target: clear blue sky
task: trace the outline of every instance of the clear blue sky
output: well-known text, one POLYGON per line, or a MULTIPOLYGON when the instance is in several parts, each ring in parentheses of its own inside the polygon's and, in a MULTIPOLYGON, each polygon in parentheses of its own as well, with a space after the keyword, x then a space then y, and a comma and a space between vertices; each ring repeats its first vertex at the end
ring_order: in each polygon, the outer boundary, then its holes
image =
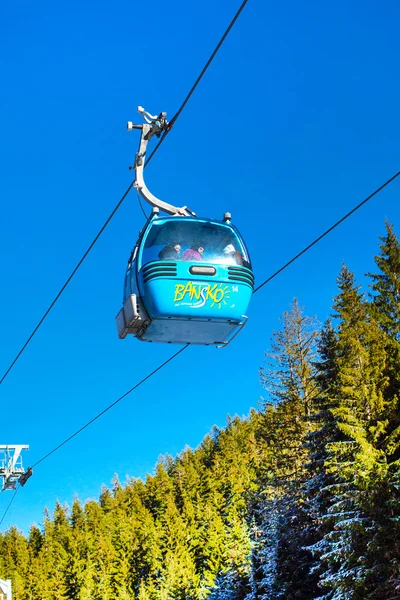
MULTIPOLYGON (((259 283, 399 169, 400 99, 398 27, 400 8, 395 0, 379 4, 369 0, 335 3, 250 0, 208 73, 146 173, 150 189, 170 202, 189 205, 199 214, 218 218, 228 209, 248 243, 259 283)), ((19 1, 3 3, 0 10, 1 98, 0 195, 1 199, 0 252, 2 282, 0 300, 0 369, 3 373, 131 181, 129 168, 137 148, 137 132, 127 133, 125 122, 137 119, 136 108, 139 104, 154 113, 164 110, 172 117, 238 6, 240 0, 154 2, 148 7, 142 3, 97 1, 60 3, 19 1)), ((400 182, 396 182, 254 297, 249 312, 250 322, 239 338, 228 349, 192 348, 36 469, 33 477, 19 493, 2 527, 15 524, 26 532, 32 522, 40 523, 45 504, 52 510, 56 500, 71 503, 76 492, 81 500, 98 497, 102 483, 109 484, 114 474, 144 477, 162 453, 178 453, 187 444, 195 448, 214 424, 224 426, 227 414, 247 414, 259 401, 258 369, 279 316, 297 295, 308 314, 326 319, 343 260, 363 283, 363 274, 371 269, 386 217, 400 229, 400 182)), ((144 219, 132 192, 37 335, 1 388, 1 443, 28 443, 25 465, 31 465, 173 353, 176 348, 117 339, 114 317, 120 307, 125 264, 144 219)), ((0 515, 11 498, 9 491, 0 495, 0 515)))

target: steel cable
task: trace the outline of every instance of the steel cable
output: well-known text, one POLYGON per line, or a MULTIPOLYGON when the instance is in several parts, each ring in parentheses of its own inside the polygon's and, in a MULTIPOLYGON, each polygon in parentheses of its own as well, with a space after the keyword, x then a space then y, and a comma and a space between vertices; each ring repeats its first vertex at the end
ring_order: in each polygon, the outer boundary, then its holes
MULTIPOLYGON (((131 393, 139 387, 165 366, 171 362, 179 355, 188 348, 189 344, 187 344, 178 351, 149 374, 134 386, 75 432, 33 464, 32 469, 45 460, 79 434, 131 393)), ((257 293, 259 290, 315 245, 338 226, 396 179, 400 175, 399 171, 378 188, 328 229, 274 273, 265 280, 253 292, 253 294, 257 293)), ((6 510, 0 522, 1 525, 14 499, 19 488, 18 487, 6 510)))
MULTIPOLYGON (((90 245, 46 311, 32 332, 29 336, 0 380, 0 384, 2 384, 37 332, 59 299, 74 276, 104 231, 120 207, 132 188, 134 184, 131 183, 106 221, 99 231, 90 245)), ((238 18, 248 1, 244 0, 222 36, 220 40, 181 105, 177 112, 170 122, 168 129, 159 141, 147 160, 145 166, 147 166, 180 115, 203 77, 208 69, 225 40, 238 18)))

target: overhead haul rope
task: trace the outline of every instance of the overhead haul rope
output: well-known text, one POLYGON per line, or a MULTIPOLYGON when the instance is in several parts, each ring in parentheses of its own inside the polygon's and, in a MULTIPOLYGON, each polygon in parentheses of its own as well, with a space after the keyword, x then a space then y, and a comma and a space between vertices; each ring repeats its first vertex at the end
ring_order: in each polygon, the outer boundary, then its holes
POLYGON ((2 524, 10 508, 13 503, 16 496, 21 486, 18 485, 4 513, 0 521, 0 525, 2 524))
MULTIPOLYGON (((326 236, 338 226, 375 196, 392 182, 400 175, 399 171, 371 194, 356 206, 333 225, 275 272, 259 285, 253 292, 253 294, 257 293, 261 288, 273 279, 326 236)), ((35 463, 31 467, 34 468, 76 436, 127 396, 139 387, 146 381, 177 357, 188 348, 189 344, 188 343, 133 387, 88 422, 74 433, 35 463)))
POLYGON ((99 413, 74 433, 67 438, 35 463, 33 464, 31 468, 35 467, 46 459, 71 440, 88 427, 122 400, 143 384, 185 350, 186 350, 189 344, 187 344, 179 350, 150 373, 106 408, 99 413))
POLYGON ((244 0, 214 50, 201 72, 187 95, 180 108, 170 122, 167 129, 162 136, 147 160, 147 164, 148 164, 157 150, 161 145, 176 121, 179 117, 207 70, 224 42, 248 1, 249 0, 244 0))
POLYGON ((132 182, 125 192, 116 206, 84 254, 50 305, 26 341, 0 380, 0 385, 4 381, 37 332, 53 308, 84 261, 104 231, 134 185, 132 182))
POLYGON ((291 259, 258 286, 253 292, 254 294, 261 289, 264 285, 268 283, 309 250, 332 231, 354 213, 391 183, 400 175, 400 170, 361 202, 334 224, 312 242, 291 259))
MULTIPOLYGON (((86 258, 122 204, 134 185, 133 181, 124 193, 116 206, 113 210, 76 266, 30 335, 0 380, 0 384, 2 384, 41 326, 86 258)), ((244 0, 231 21, 207 62, 183 102, 175 115, 170 122, 168 128, 164 133, 156 146, 146 161, 145 166, 147 166, 180 115, 215 57, 248 1, 244 0)))
MULTIPOLYGON (((94 417, 59 444, 37 461, 31 466, 32 469, 41 463, 70 441, 80 433, 92 424, 112 408, 144 383, 179 355, 188 348, 188 343, 179 350, 150 373, 134 386, 111 404, 104 409, 94 417)), ((0 525, 2 524, 15 498, 17 493, 21 486, 18 486, 9 503, 0 521, 0 525)))
MULTIPOLYGON (((309 250, 338 226, 391 183, 400 175, 400 170, 361 202, 323 233, 274 273, 259 285, 253 292, 253 294, 257 293, 262 287, 273 279, 301 256, 309 250)), ((45 460, 75 437, 135 390, 165 366, 171 362, 187 349, 190 344, 187 344, 178 351, 129 390, 71 435, 53 449, 32 465, 32 469, 45 460)), ((19 488, 18 487, 6 510, 0 522, 2 523, 14 499, 19 488)))

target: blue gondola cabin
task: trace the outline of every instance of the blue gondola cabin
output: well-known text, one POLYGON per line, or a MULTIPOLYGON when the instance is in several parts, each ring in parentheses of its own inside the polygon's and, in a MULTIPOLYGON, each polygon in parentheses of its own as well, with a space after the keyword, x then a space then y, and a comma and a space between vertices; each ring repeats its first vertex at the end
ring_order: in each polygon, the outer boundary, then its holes
POLYGON ((141 341, 225 346, 237 334, 247 321, 246 314, 253 290, 254 282, 249 255, 239 232, 229 221, 230 215, 223 221, 195 217, 159 216, 155 210, 142 232, 129 260, 125 278, 123 306, 117 316, 118 335, 122 339, 131 333, 141 341))

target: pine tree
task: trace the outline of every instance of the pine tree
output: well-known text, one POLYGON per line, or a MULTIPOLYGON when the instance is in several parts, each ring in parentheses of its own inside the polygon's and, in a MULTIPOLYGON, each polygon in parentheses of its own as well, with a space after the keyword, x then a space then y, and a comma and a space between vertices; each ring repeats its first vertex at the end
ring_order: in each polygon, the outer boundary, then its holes
POLYGON ((42 597, 41 592, 41 583, 43 578, 43 574, 41 556, 41 552, 43 545, 43 535, 40 529, 36 525, 32 525, 29 532, 28 539, 29 562, 24 579, 25 596, 31 600, 42 597))
POLYGON ((281 589, 277 581, 279 537, 279 529, 281 501, 271 492, 272 488, 267 488, 260 494, 255 494, 250 509, 252 516, 252 525, 251 530, 253 545, 251 559, 250 590, 245 600, 267 600, 280 597, 281 589))
MULTIPOLYGON (((386 424, 384 419, 385 403, 384 393, 387 386, 387 379, 383 374, 386 360, 385 345, 385 335, 371 315, 363 295, 355 284, 353 274, 344 266, 341 271, 338 282, 340 292, 334 302, 335 316, 339 321, 336 339, 330 334, 334 354, 329 362, 330 373, 335 373, 334 382, 324 387, 333 397, 330 410, 330 439, 326 440, 323 455, 326 474, 324 485, 319 495, 320 508, 324 507, 327 512, 320 514, 322 539, 313 545, 313 551, 320 557, 321 565, 315 569, 320 575, 320 582, 328 590, 324 598, 358 597, 353 594, 366 594, 371 570, 366 564, 365 557, 368 552, 368 543, 378 530, 374 507, 369 498, 369 492, 377 486, 386 472, 385 457, 378 445, 384 436, 386 424)), ((325 416, 325 428, 329 421, 325 416)))
POLYGON ((85 600, 90 597, 93 587, 91 579, 93 568, 89 554, 89 546, 87 530, 84 511, 78 499, 75 497, 72 507, 69 525, 69 532, 67 540, 67 558, 65 570, 65 591, 66 595, 69 600, 85 600))
POLYGON ((141 480, 131 480, 127 485, 125 489, 120 495, 125 511, 125 521, 128 520, 130 529, 129 556, 129 585, 132 590, 141 589, 144 591, 147 587, 152 587, 152 576, 157 575, 159 567, 162 562, 161 551, 159 547, 158 533, 153 515, 145 505, 146 499, 146 487, 141 480))
POLYGON ((400 362, 400 243, 396 236, 392 225, 387 221, 386 226, 386 236, 381 237, 380 255, 375 257, 375 261, 378 268, 378 273, 368 275, 372 280, 372 301, 370 305, 370 310, 381 328, 386 333, 385 346, 387 358, 384 373, 388 379, 388 385, 385 393, 385 397, 387 402, 386 415, 388 422, 388 435, 385 447, 389 462, 395 461, 400 458, 400 376, 399 366, 400 362))
POLYGON ((313 410, 314 402, 318 395, 317 372, 315 365, 317 336, 316 321, 304 316, 296 299, 289 311, 283 314, 282 329, 274 334, 271 351, 267 353, 268 361, 266 366, 261 369, 262 382, 268 393, 261 425, 260 440, 265 446, 264 455, 266 459, 260 473, 260 481, 263 488, 264 499, 255 505, 255 515, 262 514, 263 518, 260 524, 260 538, 253 554, 253 562, 258 568, 253 595, 275 598, 309 597, 313 581, 306 577, 308 570, 308 552, 303 548, 308 542, 308 517, 304 509, 305 503, 306 464, 308 453, 305 443, 306 436, 314 427, 309 418, 313 410), (270 527, 266 508, 270 508, 270 527), (270 548, 267 555, 264 551, 266 547, 270 548))
POLYGON ((2 536, 2 578, 12 580, 13 590, 13 597, 19 600, 28 600, 29 597, 26 592, 25 585, 26 578, 29 572, 29 566, 30 560, 27 540, 17 528, 13 526, 2 536))
POLYGON ((44 571, 44 584, 42 592, 44 597, 48 596, 52 600, 64 600, 66 591, 65 584, 65 574, 68 562, 68 547, 70 532, 68 518, 68 507, 64 507, 57 501, 53 514, 53 518, 51 519, 49 512, 45 510, 43 529, 44 529, 43 544, 41 551, 41 555, 43 558, 42 564, 44 571))
POLYGON ((386 477, 382 477, 375 487, 372 500, 377 507, 375 518, 379 524, 379 528, 370 542, 371 556, 385 555, 385 561, 371 561, 371 580, 372 597, 380 598, 395 597, 399 590, 400 548, 396 540, 399 538, 399 525, 400 503, 398 481, 400 453, 400 414, 399 410, 400 386, 400 244, 392 225, 386 222, 386 236, 381 237, 380 254, 374 258, 378 269, 375 274, 368 274, 372 280, 372 291, 370 309, 372 314, 385 334, 386 363, 384 373, 388 380, 388 384, 384 392, 386 404, 384 415, 385 428, 378 446, 384 451, 388 466, 386 477))
POLYGON ((324 538, 334 527, 334 519, 327 514, 333 502, 332 498, 335 481, 334 476, 327 471, 326 466, 329 445, 339 439, 339 433, 331 410, 338 407, 337 395, 339 367, 338 362, 338 343, 337 336, 329 319, 320 332, 318 343, 318 359, 315 364, 317 374, 316 378, 319 390, 319 396, 314 401, 314 408, 315 412, 310 418, 316 428, 308 433, 306 444, 309 454, 309 460, 307 464, 308 479, 305 485, 307 502, 306 507, 309 518, 309 522, 307 527, 308 539, 305 546, 315 558, 308 557, 308 577, 313 585, 313 592, 309 594, 310 599, 320 597, 318 582, 326 566, 319 559, 321 543, 324 538))
POLYGON ((368 274, 372 281, 372 306, 375 316, 383 330, 394 340, 400 343, 400 243, 394 231, 393 225, 386 221, 386 235, 380 238, 381 242, 380 249, 382 253, 374 258, 379 271, 374 274, 368 274))
POLYGON ((84 510, 88 533, 88 562, 92 571, 93 575, 89 577, 85 584, 89 589, 92 585, 93 592, 93 596, 91 600, 113 600, 112 577, 111 566, 113 562, 115 554, 112 542, 112 513, 109 509, 113 499, 108 503, 109 496, 113 496, 103 489, 101 499, 102 506, 94 501, 90 501, 85 504, 84 510))

